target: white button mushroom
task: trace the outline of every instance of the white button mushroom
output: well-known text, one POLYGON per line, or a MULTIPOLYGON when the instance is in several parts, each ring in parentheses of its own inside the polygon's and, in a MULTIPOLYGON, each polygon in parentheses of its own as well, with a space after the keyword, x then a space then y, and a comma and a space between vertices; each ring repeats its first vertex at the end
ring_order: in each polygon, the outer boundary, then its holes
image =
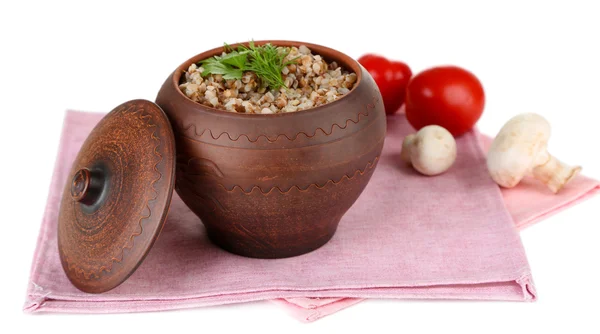
POLYGON ((456 159, 457 149, 455 140, 451 133, 444 128, 436 125, 432 125, 421 128, 416 134, 412 134, 405 137, 401 153, 401 159, 412 164, 413 168, 422 174, 430 176, 441 174, 450 168, 456 159))
POLYGON ((532 113, 525 113, 516 116, 509 120, 501 129, 491 145, 487 157, 487 166, 493 180, 501 186, 507 188, 511 188, 517 185, 525 175, 530 174, 535 178, 547 185, 552 192, 556 193, 566 184, 580 172, 581 166, 573 167, 563 163, 549 154, 547 150, 547 145, 551 132, 550 124, 542 116, 532 113))

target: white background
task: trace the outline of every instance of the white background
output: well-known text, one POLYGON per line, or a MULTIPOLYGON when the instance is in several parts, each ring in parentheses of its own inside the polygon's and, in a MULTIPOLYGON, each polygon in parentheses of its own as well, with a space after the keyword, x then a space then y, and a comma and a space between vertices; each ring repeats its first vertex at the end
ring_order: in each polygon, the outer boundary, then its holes
POLYGON ((566 162, 583 165, 584 174, 600 179, 598 128, 600 105, 600 11, 595 1, 495 1, 438 1, 363 1, 352 3, 340 1, 192 1, 185 3, 169 0, 159 4, 123 2, 5 1, 0 6, 0 100, 1 172, 0 205, 2 214, 0 316, 2 327, 11 331, 110 333, 119 328, 119 332, 211 332, 246 331, 259 328, 278 332, 350 330, 365 331, 380 327, 396 332, 418 332, 511 333, 552 330, 599 333, 600 325, 598 317, 600 245, 599 198, 594 198, 521 232, 540 298, 536 303, 476 302, 367 301, 311 324, 302 324, 268 302, 159 313, 108 315, 26 315, 21 313, 31 261, 53 168, 64 111, 70 109, 106 112, 124 101, 136 98, 154 99, 165 78, 176 66, 191 56, 224 43, 257 39, 286 39, 306 41, 330 46, 356 58, 369 51, 407 62, 415 73, 433 65, 450 64, 462 66, 474 72, 484 84, 488 104, 478 127, 486 134, 495 134, 507 119, 520 112, 539 112, 553 124, 550 152, 566 162))

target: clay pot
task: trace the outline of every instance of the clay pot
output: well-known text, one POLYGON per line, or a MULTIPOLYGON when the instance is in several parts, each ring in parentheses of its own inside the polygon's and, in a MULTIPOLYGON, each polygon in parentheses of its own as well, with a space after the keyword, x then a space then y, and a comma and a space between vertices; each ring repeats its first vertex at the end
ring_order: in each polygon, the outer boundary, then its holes
POLYGON ((175 189, 187 206, 201 219, 211 240, 223 249, 244 256, 262 258, 280 258, 298 255, 317 249, 331 239, 342 217, 357 199, 371 178, 382 150, 386 129, 386 120, 380 92, 370 74, 353 59, 333 49, 313 44, 288 41, 271 41, 273 45, 290 46, 306 45, 315 53, 354 71, 359 79, 352 91, 337 101, 304 111, 270 115, 240 114, 214 109, 192 101, 179 90, 178 85, 185 70, 192 64, 222 52, 224 48, 216 48, 198 55, 183 63, 166 79, 155 101, 168 116, 175 134, 177 155, 176 184, 175 189))

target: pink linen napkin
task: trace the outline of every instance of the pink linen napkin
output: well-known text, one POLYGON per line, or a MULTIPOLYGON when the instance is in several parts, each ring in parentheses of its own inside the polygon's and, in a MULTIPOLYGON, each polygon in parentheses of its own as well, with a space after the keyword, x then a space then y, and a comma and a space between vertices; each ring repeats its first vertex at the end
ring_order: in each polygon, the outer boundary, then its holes
MULTIPOLYGON (((549 191, 546 186, 532 178, 526 177, 517 187, 510 189, 501 188, 502 197, 515 225, 518 230, 522 230, 544 219, 593 196, 600 192, 600 181, 580 175, 574 179, 557 195, 549 191)), ((273 301, 286 308, 291 315, 303 321, 313 321, 341 310, 358 303, 364 299, 339 297, 341 298, 295 298, 279 299, 273 301)), ((492 141, 491 137, 480 135, 480 141, 483 149, 486 153, 492 141)))
POLYGON ((355 302, 350 298, 433 298, 510 300, 521 301, 535 299, 535 293, 530 271, 520 239, 497 186, 488 178, 483 152, 475 132, 458 139, 459 157, 452 169, 434 180, 418 175, 398 162, 402 138, 410 129, 403 116, 390 118, 386 143, 379 165, 364 193, 344 217, 334 238, 324 247, 305 255, 287 259, 272 260, 250 259, 228 253, 211 244, 206 237, 202 225, 175 194, 167 222, 157 242, 139 269, 123 284, 110 292, 96 295, 82 293, 71 285, 62 270, 57 252, 56 229, 60 193, 71 164, 83 140, 103 115, 77 112, 67 112, 52 184, 33 262, 25 311, 104 313, 166 310, 269 299, 288 300, 297 297, 310 301, 312 297, 319 297, 321 306, 328 305, 332 311, 345 303, 335 305, 336 297, 344 296, 348 303, 355 302))

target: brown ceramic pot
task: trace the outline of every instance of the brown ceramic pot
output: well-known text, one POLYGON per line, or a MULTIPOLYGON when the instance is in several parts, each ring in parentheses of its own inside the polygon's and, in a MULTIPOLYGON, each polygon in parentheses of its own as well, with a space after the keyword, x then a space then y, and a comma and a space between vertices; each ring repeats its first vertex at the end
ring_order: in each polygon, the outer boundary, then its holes
POLYGON ((224 249, 244 256, 262 258, 280 258, 298 255, 317 249, 331 239, 342 217, 357 199, 371 178, 382 150, 386 129, 385 113, 380 93, 372 77, 353 59, 335 50, 314 44, 288 41, 271 41, 273 45, 290 46, 306 45, 315 53, 354 71, 359 79, 351 92, 337 101, 308 110, 290 113, 265 115, 231 113, 202 105, 187 98, 178 88, 183 73, 191 64, 223 52, 223 48, 216 48, 193 57, 177 68, 168 78, 159 92, 156 101, 169 117, 175 134, 177 155, 176 190, 183 201, 202 221, 211 240, 224 249))

